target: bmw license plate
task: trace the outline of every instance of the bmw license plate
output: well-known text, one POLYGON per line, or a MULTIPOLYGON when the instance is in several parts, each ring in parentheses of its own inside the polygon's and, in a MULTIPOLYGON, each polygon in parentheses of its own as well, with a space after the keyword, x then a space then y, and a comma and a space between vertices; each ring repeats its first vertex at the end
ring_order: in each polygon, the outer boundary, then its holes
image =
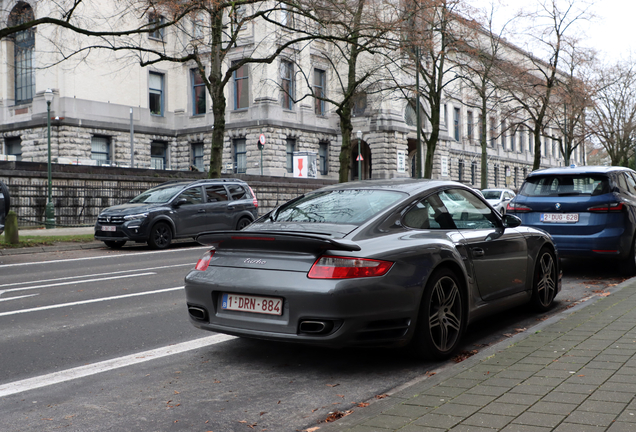
POLYGON ((222 296, 222 300, 221 309, 226 310, 239 311, 265 314, 276 315, 282 315, 282 299, 278 298, 254 296, 238 294, 232 294, 224 293, 222 296))
POLYGON ((116 230, 116 226, 102 226, 101 229, 101 231, 115 232, 116 230))
POLYGON ((578 222, 579 218, 579 214, 575 213, 542 213, 540 216, 540 220, 545 223, 574 223, 578 222))

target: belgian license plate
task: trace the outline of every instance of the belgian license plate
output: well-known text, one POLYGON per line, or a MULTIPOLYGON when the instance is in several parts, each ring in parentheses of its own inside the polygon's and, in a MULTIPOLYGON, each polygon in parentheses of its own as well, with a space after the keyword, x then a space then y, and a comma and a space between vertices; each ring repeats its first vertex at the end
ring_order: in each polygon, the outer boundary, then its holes
POLYGON ((542 222, 547 223, 574 223, 578 222, 579 218, 579 214, 575 213, 543 213, 540 218, 542 222))
POLYGON ((101 229, 101 231, 115 232, 116 230, 116 226, 102 226, 101 229))
POLYGON ((222 296, 222 309, 227 310, 248 312, 275 315, 282 315, 282 299, 278 298, 254 296, 238 294, 232 294, 224 293, 222 296))

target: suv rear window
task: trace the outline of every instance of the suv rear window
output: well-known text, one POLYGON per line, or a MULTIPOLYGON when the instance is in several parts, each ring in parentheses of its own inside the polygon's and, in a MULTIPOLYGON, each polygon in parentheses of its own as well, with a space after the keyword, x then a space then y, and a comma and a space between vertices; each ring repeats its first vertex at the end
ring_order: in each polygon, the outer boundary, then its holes
POLYGON ((591 175, 587 174, 579 175, 556 175, 529 177, 523 185, 519 193, 521 195, 533 197, 536 196, 563 196, 600 195, 610 192, 609 180, 606 176, 595 174, 591 175))

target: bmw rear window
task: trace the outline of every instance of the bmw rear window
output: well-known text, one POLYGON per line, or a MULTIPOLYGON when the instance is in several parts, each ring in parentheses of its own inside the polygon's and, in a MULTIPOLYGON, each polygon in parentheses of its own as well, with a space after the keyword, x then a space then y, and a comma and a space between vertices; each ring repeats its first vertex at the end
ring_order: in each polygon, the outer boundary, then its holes
POLYGON ((592 196, 604 194, 610 192, 609 178, 605 176, 594 174, 582 174, 578 175, 563 175, 535 176, 527 178, 519 193, 521 195, 533 197, 550 196, 592 196))
POLYGON ((379 213, 397 201, 405 197, 405 193, 383 190, 360 190, 346 189, 344 190, 326 191, 309 194, 298 200, 288 203, 272 214, 273 221, 280 222, 301 222, 347 224, 359 224, 379 213))

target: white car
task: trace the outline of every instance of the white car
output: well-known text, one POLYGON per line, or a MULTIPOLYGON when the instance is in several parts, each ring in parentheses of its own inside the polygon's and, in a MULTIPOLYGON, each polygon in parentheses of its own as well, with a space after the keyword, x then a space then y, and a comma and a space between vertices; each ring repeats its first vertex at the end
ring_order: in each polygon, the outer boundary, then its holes
POLYGON ((501 188, 496 188, 492 189, 485 189, 481 191, 484 197, 492 207, 496 210, 502 215, 504 215, 506 210, 507 204, 516 196, 515 192, 509 189, 501 188))

